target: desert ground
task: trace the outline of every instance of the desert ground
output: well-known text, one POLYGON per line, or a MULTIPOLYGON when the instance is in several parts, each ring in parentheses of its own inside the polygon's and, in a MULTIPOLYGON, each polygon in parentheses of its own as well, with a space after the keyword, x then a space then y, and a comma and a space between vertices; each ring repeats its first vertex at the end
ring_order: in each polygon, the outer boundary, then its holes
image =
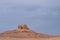
POLYGON ((0 40, 48 40, 48 39, 36 38, 0 38, 0 40))
POLYGON ((60 37, 56 37, 54 38, 49 38, 49 40, 60 40, 60 37))
POLYGON ((60 40, 60 37, 52 38, 11 38, 7 37, 6 39, 6 37, 2 38, 4 37, 0 38, 0 40, 60 40))

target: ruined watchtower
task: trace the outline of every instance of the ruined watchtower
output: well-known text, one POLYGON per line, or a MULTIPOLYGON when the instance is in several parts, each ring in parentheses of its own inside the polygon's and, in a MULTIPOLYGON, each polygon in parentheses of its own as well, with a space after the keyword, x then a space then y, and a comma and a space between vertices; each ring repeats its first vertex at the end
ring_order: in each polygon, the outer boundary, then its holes
POLYGON ((19 25, 18 26, 18 31, 28 31, 29 29, 27 25, 25 24, 21 24, 19 25))

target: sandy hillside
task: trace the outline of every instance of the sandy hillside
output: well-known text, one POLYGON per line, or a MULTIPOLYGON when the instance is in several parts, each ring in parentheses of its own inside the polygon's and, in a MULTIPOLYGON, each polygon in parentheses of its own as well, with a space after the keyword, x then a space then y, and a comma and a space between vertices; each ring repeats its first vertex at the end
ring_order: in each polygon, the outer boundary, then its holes
POLYGON ((19 29, 7 31, 6 32, 0 33, 0 40, 60 40, 60 36, 52 36, 45 34, 35 32, 31 30, 26 26, 28 25, 19 25, 18 28, 19 29), (23 26, 23 27, 22 28, 22 26, 23 26))
POLYGON ((29 29, 27 25, 18 25, 18 28, 16 30, 12 30, 4 32, 0 34, 0 37, 6 37, 19 38, 46 38, 50 37, 46 34, 38 33, 29 29))

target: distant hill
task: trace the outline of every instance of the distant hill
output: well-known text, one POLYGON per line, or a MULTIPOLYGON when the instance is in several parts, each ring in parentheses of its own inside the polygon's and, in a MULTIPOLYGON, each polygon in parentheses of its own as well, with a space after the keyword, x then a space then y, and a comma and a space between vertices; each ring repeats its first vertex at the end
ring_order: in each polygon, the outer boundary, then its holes
POLYGON ((46 38, 53 37, 55 36, 50 36, 46 34, 38 33, 35 32, 31 30, 26 26, 28 25, 18 25, 18 29, 14 30, 7 31, 0 34, 0 37, 8 37, 21 38, 46 38))
POLYGON ((15 30, 11 30, 13 31, 8 31, 0 34, 0 37, 11 37, 22 38, 45 38, 49 36, 45 34, 43 34, 37 33, 32 31, 26 32, 22 32, 15 30))

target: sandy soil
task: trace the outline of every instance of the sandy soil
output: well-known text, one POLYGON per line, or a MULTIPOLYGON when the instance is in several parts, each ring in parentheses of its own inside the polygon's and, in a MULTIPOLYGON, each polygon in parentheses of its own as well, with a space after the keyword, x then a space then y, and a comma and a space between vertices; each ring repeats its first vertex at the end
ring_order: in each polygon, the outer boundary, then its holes
POLYGON ((0 38, 0 40, 60 40, 60 36, 59 38, 57 37, 55 38, 0 38))
POLYGON ((49 38, 49 40, 60 40, 60 37, 56 37, 54 38, 49 38))
POLYGON ((0 40, 48 40, 48 39, 36 38, 0 38, 0 40))

